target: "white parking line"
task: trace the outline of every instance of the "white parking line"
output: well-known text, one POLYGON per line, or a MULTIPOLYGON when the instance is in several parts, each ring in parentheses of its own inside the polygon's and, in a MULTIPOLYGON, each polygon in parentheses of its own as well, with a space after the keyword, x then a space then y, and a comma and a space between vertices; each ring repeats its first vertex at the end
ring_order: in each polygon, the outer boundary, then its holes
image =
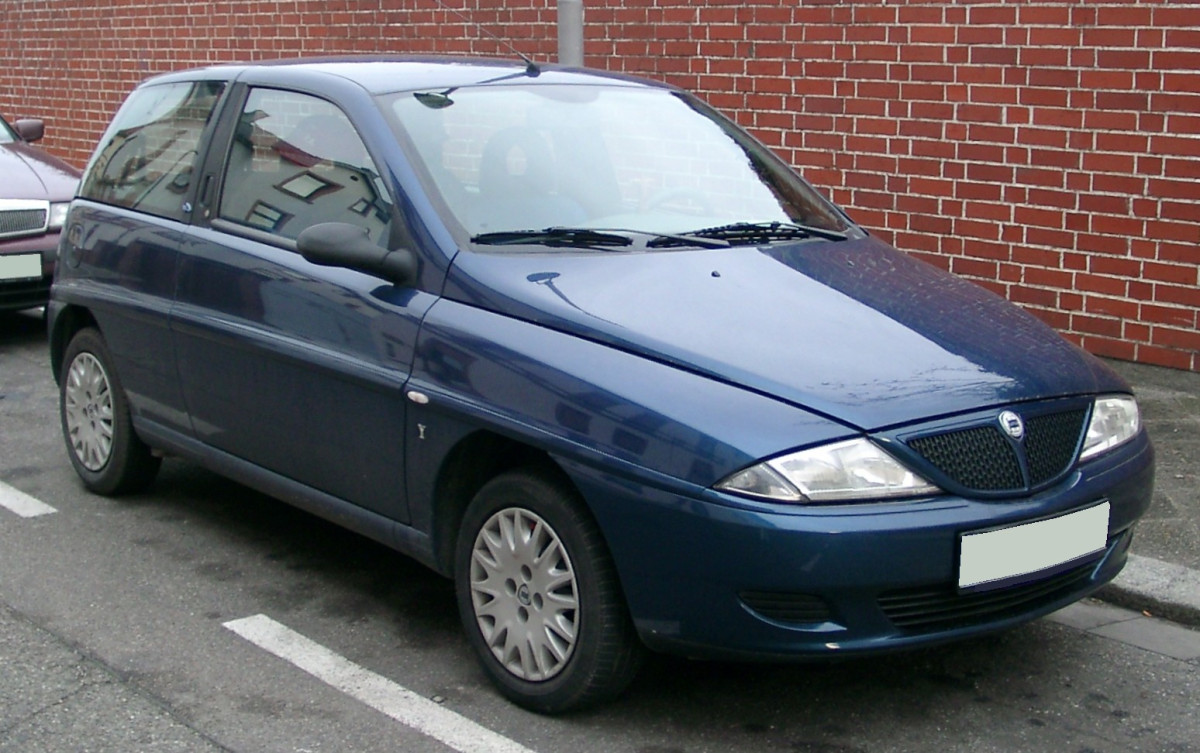
POLYGON ((264 615, 260 614, 223 623, 225 627, 263 649, 285 660, 326 683, 382 713, 462 753, 533 753, 529 749, 352 662, 264 615))
POLYGON ((57 512, 56 509, 0 481, 0 505, 21 517, 30 518, 57 512))

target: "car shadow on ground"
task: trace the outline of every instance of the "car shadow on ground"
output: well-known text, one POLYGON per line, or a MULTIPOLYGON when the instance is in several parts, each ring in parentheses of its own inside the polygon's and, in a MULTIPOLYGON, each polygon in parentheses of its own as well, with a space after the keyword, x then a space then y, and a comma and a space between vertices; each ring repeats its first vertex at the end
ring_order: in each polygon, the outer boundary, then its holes
MULTIPOLYGON (((360 535, 190 463, 168 457, 152 487, 145 493, 116 500, 131 513, 151 516, 164 532, 185 520, 193 531, 199 527, 205 539, 215 537, 223 541, 221 547, 195 553, 187 543, 161 535, 141 537, 133 543, 161 549, 176 559, 190 558, 198 576, 217 581, 245 579, 267 611, 277 614, 316 608, 322 615, 354 622, 378 617, 402 629, 406 643, 440 633, 456 638, 459 627, 452 583, 412 559, 360 535), (280 578, 261 577, 263 573, 282 569, 288 576, 280 578)), ((224 619, 240 615, 210 615, 224 619)))
MULTIPOLYGON (((887 718, 951 719, 968 711, 985 714, 992 701, 1033 703, 1050 678, 1070 674, 1072 662, 1081 658, 1065 628, 1041 621, 1006 633, 941 647, 879 657, 801 664, 708 662, 668 656, 651 656, 638 680, 621 699, 599 708, 566 716, 572 723, 642 725, 650 736, 663 720, 742 739, 789 734, 793 750, 854 751, 853 736, 862 724, 887 723, 887 718)), ((266 612, 286 623, 291 615, 308 613, 350 624, 365 622, 390 625, 399 651, 434 650, 447 665, 446 674, 490 691, 463 638, 451 582, 409 558, 333 524, 183 461, 168 460, 150 493, 117 500, 124 512, 154 520, 131 542, 187 563, 201 579, 244 582, 266 612), (230 545, 204 549, 196 539, 220 538, 230 545), (184 522, 190 533, 185 539, 168 534, 184 522), (281 567, 288 576, 270 577, 281 567)), ((242 615, 213 613, 208 618, 226 620, 242 615)))
MULTIPOLYGON (((1149 715, 1123 706, 1119 689, 1111 700, 1099 693, 1092 667, 1110 660, 1104 640, 1043 619, 1000 634, 894 655, 805 664, 709 662, 652 655, 640 676, 621 698, 600 707, 549 719, 512 711, 543 734, 595 736, 619 728, 639 753, 685 753, 701 740, 715 750, 778 750, 847 753, 878 749, 878 729, 894 729, 894 750, 920 750, 928 739, 947 740, 947 749, 970 745, 981 730, 1005 730, 999 749, 1020 749, 1030 736, 1047 741, 1039 750, 1050 750, 1066 735, 1098 740, 1118 726, 1129 733, 1160 728, 1171 708, 1149 715)), ((201 617, 220 623, 259 611, 295 629, 320 631, 332 649, 367 658, 365 666, 427 697, 441 697, 448 706, 466 712, 503 704, 479 669, 463 635, 451 582, 411 559, 338 526, 189 463, 169 458, 149 492, 95 503, 109 506, 109 515, 128 516, 129 545, 179 564, 181 578, 210 583, 217 607, 201 617)), ((1122 656, 1131 677, 1150 675, 1154 669, 1122 656)))
POLYGON ((46 326, 44 316, 41 309, 13 312, 0 312, 0 348, 10 346, 27 345, 46 338, 46 326))

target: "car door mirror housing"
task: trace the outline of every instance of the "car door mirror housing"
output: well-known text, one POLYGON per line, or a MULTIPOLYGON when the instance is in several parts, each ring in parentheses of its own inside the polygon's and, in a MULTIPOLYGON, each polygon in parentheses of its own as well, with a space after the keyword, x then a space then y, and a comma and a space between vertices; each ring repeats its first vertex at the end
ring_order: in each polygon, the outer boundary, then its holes
POLYGON ((365 229, 348 223, 328 222, 310 226, 300 233, 296 240, 298 250, 305 259, 317 265, 346 267, 385 278, 397 285, 409 285, 416 279, 416 259, 411 250, 405 248, 387 249, 372 241, 365 229))
POLYGON ((42 119, 34 118, 20 119, 12 123, 13 128, 24 142, 32 143, 42 139, 45 131, 44 122, 42 119))

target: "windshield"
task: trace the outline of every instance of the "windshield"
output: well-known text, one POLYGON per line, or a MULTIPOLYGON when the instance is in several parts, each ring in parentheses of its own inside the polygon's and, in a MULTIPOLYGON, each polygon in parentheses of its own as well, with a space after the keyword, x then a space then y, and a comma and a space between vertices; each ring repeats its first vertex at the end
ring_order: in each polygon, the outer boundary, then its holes
POLYGON ((689 97, 665 90, 621 86, 511 85, 387 95, 382 102, 410 152, 424 170, 426 183, 439 197, 452 227, 481 244, 512 233, 551 228, 593 229, 675 236, 747 223, 771 227, 778 223, 843 232, 848 226, 840 212, 760 145, 689 97))
POLYGON ((0 118, 0 143, 10 143, 16 141, 16 136, 6 121, 2 118, 0 118))

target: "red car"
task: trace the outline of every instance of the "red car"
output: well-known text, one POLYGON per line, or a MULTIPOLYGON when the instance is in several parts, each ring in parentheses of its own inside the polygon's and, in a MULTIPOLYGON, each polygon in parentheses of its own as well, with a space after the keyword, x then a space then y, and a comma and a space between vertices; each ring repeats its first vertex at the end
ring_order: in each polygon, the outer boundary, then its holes
POLYGON ((69 203, 74 196, 80 174, 79 170, 33 146, 44 135, 44 122, 39 119, 19 119, 11 125, 0 117, 0 212, 0 312, 44 306, 48 299, 60 233, 69 203))

